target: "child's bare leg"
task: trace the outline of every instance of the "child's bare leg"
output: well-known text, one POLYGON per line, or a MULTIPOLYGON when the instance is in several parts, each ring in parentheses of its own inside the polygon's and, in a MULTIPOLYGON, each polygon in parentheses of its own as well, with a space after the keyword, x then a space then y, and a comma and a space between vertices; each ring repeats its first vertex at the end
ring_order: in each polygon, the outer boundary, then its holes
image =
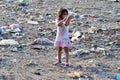
POLYGON ((58 61, 61 62, 61 57, 62 51, 62 47, 59 47, 58 50, 58 61))
POLYGON ((64 49, 66 56, 66 63, 70 62, 69 61, 69 56, 68 47, 64 47, 64 49))

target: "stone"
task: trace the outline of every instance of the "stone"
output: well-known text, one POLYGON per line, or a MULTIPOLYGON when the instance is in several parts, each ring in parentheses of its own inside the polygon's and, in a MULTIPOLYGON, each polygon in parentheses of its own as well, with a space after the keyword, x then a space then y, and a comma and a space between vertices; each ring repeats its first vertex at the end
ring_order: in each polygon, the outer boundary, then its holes
POLYGON ((15 47, 10 51, 14 52, 18 52, 18 48, 16 47, 15 47))
POLYGON ((86 39, 85 35, 82 35, 80 39, 81 40, 85 41, 86 39))
POLYGON ((91 48, 90 51, 102 52, 105 51, 105 48, 103 48, 96 46, 98 47, 91 48))
POLYGON ((18 32, 22 31, 18 28, 14 28, 16 29, 13 29, 9 32, 16 33, 14 32, 18 32))
POLYGON ((83 76, 85 74, 82 72, 78 72, 74 71, 70 73, 67 73, 67 76, 72 77, 70 78, 78 77, 78 78, 83 76))
POLYGON ((90 54, 88 50, 84 50, 78 49, 80 50, 77 50, 74 52, 73 53, 75 56, 80 57, 86 56, 90 54))
POLYGON ((120 0, 111 0, 109 1, 120 2, 120 0))
POLYGON ((39 72, 34 72, 34 74, 40 76, 42 74, 39 72))
POLYGON ((38 66, 38 65, 35 61, 31 60, 27 65, 28 66, 38 66))
POLYGON ((79 31, 77 31, 74 33, 74 37, 78 37, 77 38, 82 36, 84 34, 79 31))
POLYGON ((19 45, 19 43, 13 39, 4 39, 0 41, 0 45, 2 46, 11 45, 19 45))
POLYGON ((80 65, 77 65, 76 68, 77 69, 81 69, 84 68, 80 65))
POLYGON ((72 42, 79 41, 80 41, 80 39, 76 37, 72 37, 71 40, 72 42))
POLYGON ((101 63, 97 63, 96 65, 103 68, 109 68, 109 66, 105 64, 101 63))
POLYGON ((0 28, 0 34, 3 34, 7 33, 6 30, 8 26, 3 26, 1 27, 0 28))
POLYGON ((36 21, 32 21, 30 20, 26 23, 34 25, 38 25, 39 23, 36 21))
POLYGON ((92 27, 87 30, 88 33, 95 33, 96 30, 97 32, 97 28, 92 26, 92 27))
POLYGON ((23 28, 19 25, 21 24, 14 24, 16 23, 12 24, 7 28, 12 29, 18 28, 21 29, 23 28))
POLYGON ((7 31, 13 32, 14 33, 23 31, 22 30, 22 26, 21 28, 20 24, 10 24, 12 25, 8 26, 7 31))
POLYGON ((45 45, 52 45, 53 43, 53 42, 46 38, 38 38, 37 40, 36 38, 32 44, 45 45))

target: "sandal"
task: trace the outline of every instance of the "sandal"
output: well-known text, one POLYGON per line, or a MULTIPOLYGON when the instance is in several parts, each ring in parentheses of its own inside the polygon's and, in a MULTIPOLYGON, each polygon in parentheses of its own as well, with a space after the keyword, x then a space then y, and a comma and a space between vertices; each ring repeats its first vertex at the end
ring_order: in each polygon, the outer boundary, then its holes
POLYGON ((73 66, 69 63, 66 63, 65 66, 67 67, 71 67, 73 66))
POLYGON ((59 62, 55 62, 54 65, 61 65, 63 63, 61 62, 57 61, 59 62))

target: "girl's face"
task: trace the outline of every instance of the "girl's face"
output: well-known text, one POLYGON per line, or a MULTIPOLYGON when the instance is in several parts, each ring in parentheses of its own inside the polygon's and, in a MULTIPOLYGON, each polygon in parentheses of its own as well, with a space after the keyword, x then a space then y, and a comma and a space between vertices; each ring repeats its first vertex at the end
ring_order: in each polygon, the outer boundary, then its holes
POLYGON ((63 20, 68 14, 67 12, 63 12, 62 17, 63 20))

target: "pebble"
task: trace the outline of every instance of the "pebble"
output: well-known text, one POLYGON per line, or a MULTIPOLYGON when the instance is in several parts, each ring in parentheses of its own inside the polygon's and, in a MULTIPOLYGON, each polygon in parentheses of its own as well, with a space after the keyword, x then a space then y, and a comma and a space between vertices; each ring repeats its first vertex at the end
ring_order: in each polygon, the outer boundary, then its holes
POLYGON ((30 24, 37 25, 40 24, 36 21, 30 21, 30 20, 26 23, 30 24))
POLYGON ((16 47, 15 47, 10 51, 14 52, 18 52, 18 48, 16 47))

